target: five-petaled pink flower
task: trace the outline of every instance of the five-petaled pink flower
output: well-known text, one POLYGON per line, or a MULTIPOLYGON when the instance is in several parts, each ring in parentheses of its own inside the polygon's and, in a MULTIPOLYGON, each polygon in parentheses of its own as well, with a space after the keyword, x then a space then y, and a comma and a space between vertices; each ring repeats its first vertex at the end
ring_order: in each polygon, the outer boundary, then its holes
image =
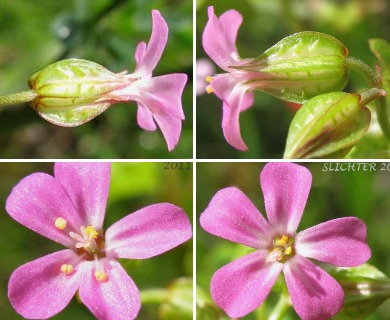
POLYGON ((148 206, 128 215, 111 226, 104 233, 102 229, 110 181, 110 163, 56 163, 54 170, 54 177, 44 173, 35 173, 23 179, 13 190, 7 200, 6 209, 13 219, 34 231, 67 247, 67 249, 53 253, 23 265, 14 271, 9 282, 9 298, 15 310, 27 319, 45 319, 53 316, 63 310, 78 290, 81 300, 98 319, 120 319, 127 320, 136 318, 140 308, 140 299, 139 292, 133 281, 117 261, 118 258, 137 259, 146 259, 163 253, 181 244, 191 238, 192 234, 190 223, 184 211, 180 208, 168 203, 161 203, 148 206))
POLYGON ((209 78, 210 84, 207 92, 214 92, 223 102, 223 113, 222 126, 225 137, 229 144, 238 149, 244 151, 248 149, 242 139, 240 131, 239 116, 241 112, 251 107, 254 101, 253 93, 249 91, 251 89, 249 81, 259 77, 259 73, 253 73, 239 70, 234 68, 248 63, 251 59, 240 59, 235 43, 238 30, 242 22, 242 16, 236 10, 230 10, 221 15, 219 19, 214 13, 214 9, 211 5, 208 9, 209 20, 204 30, 202 42, 204 50, 213 61, 222 69, 228 73, 217 75, 209 78))
POLYGON ((137 46, 135 57, 137 64, 135 71, 131 74, 124 73, 123 76, 130 79, 130 85, 111 92, 109 97, 114 101, 127 101, 132 100, 136 101, 138 106, 137 119, 139 126, 145 130, 152 131, 156 130, 156 123, 160 127, 168 146, 169 151, 172 151, 178 142, 181 132, 181 122, 184 118, 181 101, 182 93, 187 80, 187 74, 178 73, 152 77, 152 72, 160 59, 166 45, 168 38, 168 26, 158 10, 152 10, 153 27, 151 37, 149 43, 141 42, 137 46))
POLYGON ((266 221, 250 200, 239 189, 232 187, 220 190, 213 198, 200 218, 201 226, 211 234, 254 248, 254 252, 236 260, 218 270, 211 279, 211 293, 214 300, 228 315, 234 318, 241 317, 251 312, 261 305, 268 295, 280 273, 283 272, 294 309, 303 320, 323 320, 333 316, 342 308, 344 297, 343 290, 336 280, 308 259, 314 259, 337 266, 352 267, 362 264, 369 259, 371 252, 366 242, 366 224, 356 217, 348 217, 331 220, 296 233, 308 197, 312 178, 310 172, 304 167, 289 163, 270 163, 265 166, 260 177, 268 220, 266 221))

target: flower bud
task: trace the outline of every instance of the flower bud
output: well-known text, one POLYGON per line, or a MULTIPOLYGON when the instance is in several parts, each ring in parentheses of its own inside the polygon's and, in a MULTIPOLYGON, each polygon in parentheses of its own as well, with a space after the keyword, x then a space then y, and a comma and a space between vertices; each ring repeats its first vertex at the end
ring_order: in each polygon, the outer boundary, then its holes
MULTIPOLYGON (((288 135, 284 158, 322 158, 343 157, 352 149, 353 145, 361 139, 369 127, 371 116, 369 109, 362 104, 360 95, 341 92, 333 92, 314 97, 302 105, 291 122, 288 135)), ((382 94, 381 90, 375 89, 377 96, 382 94)))
POLYGON ((197 315, 196 319, 203 320, 205 319, 210 320, 216 320, 225 319, 222 314, 221 310, 215 305, 211 298, 209 293, 208 293, 199 286, 197 286, 196 289, 196 315, 197 315))
POLYGON ((193 297, 192 285, 193 283, 192 278, 179 278, 172 282, 167 289, 167 297, 165 301, 161 304, 160 309, 160 316, 162 320, 173 320, 175 319, 192 320, 193 310, 193 303, 192 305, 193 297))
POLYGON ((336 268, 329 272, 338 282, 342 286, 345 297, 345 301, 342 309, 333 319, 348 320, 348 319, 355 320, 366 319, 371 313, 375 311, 382 302, 390 298, 390 279, 373 266, 368 264, 364 264, 354 268, 336 268))
POLYGON ((234 68, 253 73, 258 73, 259 75, 249 82, 252 89, 258 89, 266 93, 287 101, 301 103, 317 95, 329 92, 338 91, 344 89, 348 81, 348 72, 345 60, 348 54, 347 48, 337 39, 329 35, 317 32, 306 31, 297 33, 285 38, 280 41, 257 58, 243 65, 234 68))
POLYGON ((80 125, 92 119, 107 109, 111 103, 107 94, 116 89, 123 87, 129 81, 120 74, 114 74, 100 65, 90 61, 78 59, 70 59, 57 62, 50 65, 33 75, 29 80, 28 84, 30 88, 36 91, 37 95, 36 99, 30 103, 42 118, 57 125, 70 127, 80 125))

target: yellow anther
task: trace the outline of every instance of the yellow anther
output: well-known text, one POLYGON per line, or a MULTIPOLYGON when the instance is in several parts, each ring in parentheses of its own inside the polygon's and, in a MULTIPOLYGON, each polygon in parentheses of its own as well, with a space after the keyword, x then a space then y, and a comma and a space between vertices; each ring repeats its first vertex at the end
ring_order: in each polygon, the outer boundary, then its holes
POLYGON ((108 276, 105 272, 100 270, 96 270, 94 274, 97 281, 98 280, 100 282, 106 282, 108 280, 108 276))
POLYGON ((283 247, 284 246, 287 244, 288 240, 288 236, 284 235, 278 240, 278 245, 283 247))
POLYGON ((211 82, 213 78, 211 76, 207 76, 206 79, 207 82, 210 83, 211 83, 211 82))
POLYGON ((206 87, 206 92, 209 94, 214 92, 211 86, 210 85, 206 87))
POLYGON ((86 233, 91 240, 92 238, 96 239, 99 234, 92 226, 87 226, 87 228, 85 230, 86 233))
POLYGON ((74 267, 72 265, 68 264, 63 264, 61 267, 61 271, 63 274, 70 275, 74 272, 74 267))
POLYGON ((66 228, 67 222, 64 218, 60 217, 56 219, 55 223, 55 227, 56 227, 61 230, 64 230, 66 228))
POLYGON ((285 253, 286 255, 290 255, 292 252, 292 247, 290 246, 285 249, 285 253))

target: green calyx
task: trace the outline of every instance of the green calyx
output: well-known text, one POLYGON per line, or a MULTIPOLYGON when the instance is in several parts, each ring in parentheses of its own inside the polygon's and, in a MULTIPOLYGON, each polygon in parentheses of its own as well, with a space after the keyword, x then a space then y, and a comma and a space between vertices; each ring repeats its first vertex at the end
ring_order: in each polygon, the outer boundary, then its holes
POLYGON ((253 89, 257 89, 281 99, 288 101, 301 103, 317 95, 329 92, 338 91, 344 89, 349 79, 347 67, 345 63, 345 59, 348 54, 347 48, 337 39, 329 35, 317 32, 307 31, 294 34, 288 37, 284 38, 257 58, 242 66, 231 68, 236 68, 241 70, 255 73, 259 73, 259 77, 248 82, 253 89))
POLYGON ((111 72, 100 65, 90 61, 78 59, 70 59, 57 62, 50 65, 33 75, 28 82, 29 87, 37 93, 37 97, 31 102, 31 106, 45 119, 57 125, 70 127, 80 125, 92 119, 107 109, 112 104, 106 96, 112 91, 126 85, 124 78, 111 72))

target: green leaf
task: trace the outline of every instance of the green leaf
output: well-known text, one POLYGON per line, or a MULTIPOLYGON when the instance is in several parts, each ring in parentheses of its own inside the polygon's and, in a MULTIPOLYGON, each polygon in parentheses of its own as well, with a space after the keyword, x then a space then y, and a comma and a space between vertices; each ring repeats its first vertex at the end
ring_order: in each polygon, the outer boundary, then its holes
POLYGON ((389 69, 390 67, 390 45, 386 40, 377 38, 378 39, 370 39, 369 41, 369 45, 370 49, 380 62, 384 68, 389 69))
POLYGON ((360 96, 356 94, 351 94, 343 92, 333 92, 315 97, 303 104, 296 114, 290 126, 287 141, 284 158, 309 158, 338 157, 346 155, 355 143, 363 137, 369 126, 371 117, 369 109, 359 105, 360 96))

